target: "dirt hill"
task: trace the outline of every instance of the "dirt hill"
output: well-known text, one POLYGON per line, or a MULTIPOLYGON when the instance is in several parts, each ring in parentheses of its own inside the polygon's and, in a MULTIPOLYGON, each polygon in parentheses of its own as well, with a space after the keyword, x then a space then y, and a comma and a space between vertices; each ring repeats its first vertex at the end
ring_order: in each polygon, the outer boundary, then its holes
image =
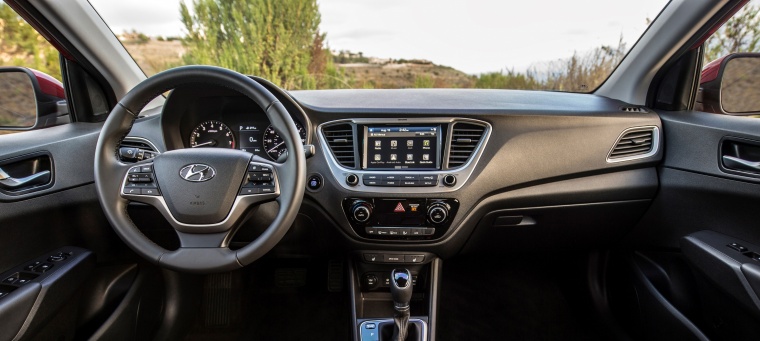
MULTIPOLYGON (((473 87, 474 77, 452 68, 418 60, 404 61, 385 60, 380 62, 364 63, 335 63, 337 67, 343 70, 350 80, 347 85, 353 88, 393 88, 438 87, 461 88, 473 87)), ((149 76, 170 67, 181 65, 185 49, 179 41, 160 41, 153 38, 147 41, 131 40, 121 41, 137 62, 149 76)))

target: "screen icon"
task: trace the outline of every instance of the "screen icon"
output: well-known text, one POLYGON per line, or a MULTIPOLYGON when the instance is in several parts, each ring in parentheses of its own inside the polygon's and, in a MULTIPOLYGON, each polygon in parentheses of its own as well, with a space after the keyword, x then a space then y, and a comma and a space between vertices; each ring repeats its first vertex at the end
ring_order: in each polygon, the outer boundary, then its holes
POLYGON ((381 154, 375 154, 374 156, 374 160, 376 161, 380 161, 381 159, 381 154))
POLYGON ((390 160, 392 161, 396 161, 397 159, 397 154, 391 154, 390 156, 390 160))
POLYGON ((393 148, 397 147, 398 143, 397 142, 399 141, 395 140, 391 140, 391 147, 393 148))
POLYGON ((430 140, 424 140, 423 142, 423 146, 425 147, 429 147, 430 145, 430 140))
POLYGON ((428 154, 423 154, 423 160, 425 161, 429 161, 430 157, 430 155, 428 154))
POLYGON ((408 161, 412 161, 414 159, 414 155, 412 154, 407 154, 406 159, 408 161))
POLYGON ((407 140, 407 147, 413 147, 413 145, 414 141, 412 140, 407 140))
POLYGON ((376 140, 375 143, 375 147, 381 147, 381 140, 376 140))

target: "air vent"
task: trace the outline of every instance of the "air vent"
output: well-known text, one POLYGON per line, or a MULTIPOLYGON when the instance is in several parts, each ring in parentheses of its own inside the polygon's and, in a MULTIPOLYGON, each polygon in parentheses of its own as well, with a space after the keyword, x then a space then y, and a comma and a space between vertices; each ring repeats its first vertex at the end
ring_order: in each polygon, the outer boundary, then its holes
POLYGON ((356 151, 354 131, 352 124, 344 124, 338 124, 327 126, 322 129, 327 142, 336 159, 342 166, 352 169, 356 167, 356 151))
POLYGON ((625 131, 621 136, 608 156, 608 162, 627 160, 634 158, 640 158, 650 156, 654 153, 657 140, 657 127, 647 127, 645 128, 635 128, 625 131))
POLYGON ((153 158, 160 153, 158 153, 153 145, 142 138, 127 137, 120 143, 119 156, 122 162, 136 162, 153 158))
POLYGON ((647 113, 648 112, 645 108, 641 107, 633 106, 625 106, 620 109, 624 112, 647 113))
POLYGON ((468 123, 454 123, 452 132, 448 164, 448 168, 456 168, 465 164, 470 158, 483 137, 485 131, 485 127, 481 125, 468 123))

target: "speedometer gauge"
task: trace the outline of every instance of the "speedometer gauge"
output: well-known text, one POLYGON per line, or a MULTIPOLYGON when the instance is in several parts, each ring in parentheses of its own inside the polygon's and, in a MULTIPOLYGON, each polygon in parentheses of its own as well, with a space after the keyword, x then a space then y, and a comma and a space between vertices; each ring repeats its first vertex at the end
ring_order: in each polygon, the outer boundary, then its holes
POLYGON ((193 130, 190 136, 190 146, 193 148, 202 147, 235 148, 235 140, 232 131, 223 123, 215 120, 211 120, 202 123, 193 130))
MULTIPOLYGON (((271 125, 264 131, 263 140, 263 146, 265 151, 269 157, 276 161, 287 149, 283 140, 271 125)), ((306 143, 306 132, 300 123, 295 122, 302 143, 306 143)))

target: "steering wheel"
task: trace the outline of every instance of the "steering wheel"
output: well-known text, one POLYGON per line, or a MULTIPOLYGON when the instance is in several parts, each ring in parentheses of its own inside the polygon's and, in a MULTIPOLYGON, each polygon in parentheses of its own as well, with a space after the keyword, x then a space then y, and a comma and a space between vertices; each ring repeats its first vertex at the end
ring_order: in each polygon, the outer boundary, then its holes
POLYGON ((136 86, 113 108, 104 124, 97 143, 94 166, 96 187, 98 198, 109 221, 122 240, 141 256, 160 266, 179 271, 197 273, 209 273, 229 271, 240 268, 258 259, 274 247, 286 233, 296 217, 302 201, 305 183, 306 163, 300 136, 293 120, 283 105, 265 88, 251 78, 231 70, 209 66, 186 66, 168 70, 150 77, 136 86), (212 148, 182 149, 165 152, 149 160, 133 164, 122 163, 118 156, 119 144, 129 132, 138 115, 145 105, 158 95, 182 85, 189 84, 212 84, 233 89, 252 100, 263 109, 273 126, 278 130, 289 152, 287 159, 282 163, 272 162, 239 150, 212 148), (128 215, 127 208, 129 201, 146 203, 156 207, 174 228, 179 238, 180 246, 177 250, 167 250, 157 245, 140 232, 128 215), (255 205, 274 200, 279 203, 279 211, 270 226, 254 241, 239 250, 230 250, 227 245, 237 229, 245 220, 248 209, 255 205))

